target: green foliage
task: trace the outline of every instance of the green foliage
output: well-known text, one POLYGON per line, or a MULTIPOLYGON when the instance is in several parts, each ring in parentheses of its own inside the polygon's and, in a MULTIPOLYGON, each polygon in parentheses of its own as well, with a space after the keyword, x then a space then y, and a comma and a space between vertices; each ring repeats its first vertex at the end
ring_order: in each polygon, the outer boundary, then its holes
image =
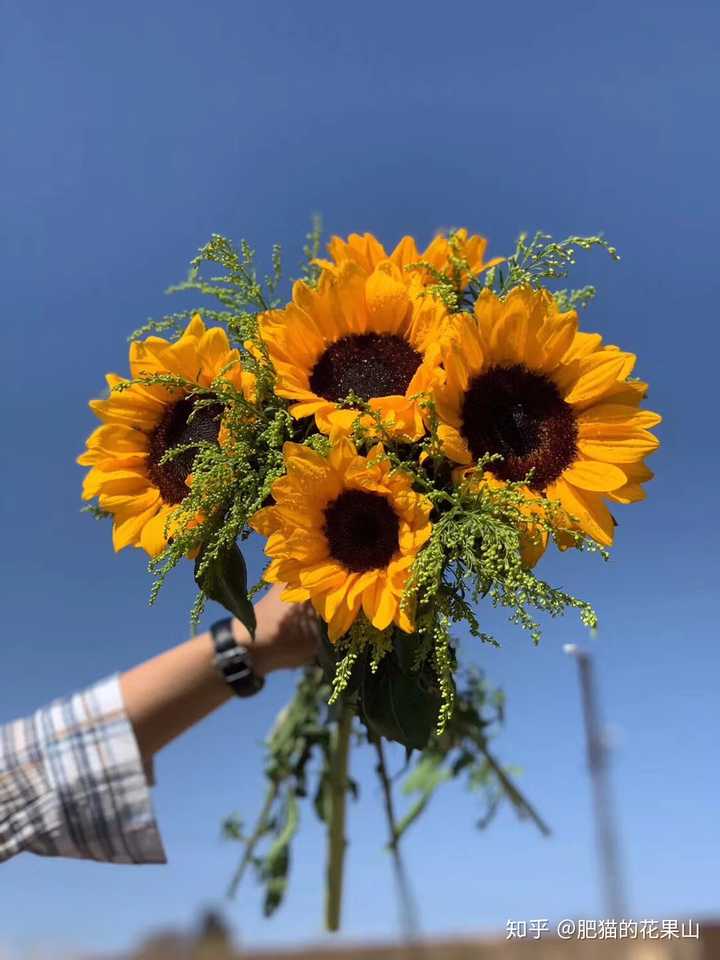
POLYGON ((414 671, 409 661, 403 670, 399 656, 394 651, 383 658, 377 669, 373 670, 368 662, 363 670, 360 691, 360 714, 372 738, 385 738, 402 744, 409 749, 421 750, 426 747, 437 722, 440 700, 437 682, 432 670, 414 671))
POLYGON ((81 512, 87 513, 97 520, 103 520, 112 517, 112 514, 100 508, 98 504, 94 503, 90 503, 80 508, 81 512))
MULTIPOLYGON (((533 544, 541 536, 568 538, 577 549, 604 553, 593 541, 562 525, 558 503, 541 498, 528 499, 524 489, 531 478, 497 488, 485 482, 482 475, 496 457, 484 457, 462 485, 449 484, 448 463, 439 451, 438 420, 429 397, 424 399, 429 415, 428 435, 416 445, 398 444, 387 434, 377 412, 358 401, 358 407, 375 421, 371 429, 356 422, 353 438, 359 447, 369 448, 380 434, 385 444, 385 455, 395 468, 411 475, 414 487, 433 503, 431 539, 417 557, 405 593, 404 604, 415 608, 414 669, 418 671, 431 664, 439 693, 438 728, 440 732, 453 712, 454 691, 453 674, 455 663, 450 651, 452 624, 463 623, 478 640, 496 645, 498 640, 482 629, 477 611, 483 601, 508 610, 510 622, 528 631, 534 644, 540 642, 541 626, 532 609, 555 618, 574 608, 587 628, 597 626, 597 616, 589 604, 543 581, 524 562, 523 543, 533 544)), ((333 698, 338 699, 357 657, 367 648, 373 649, 376 662, 390 649, 387 632, 378 631, 361 619, 357 621, 341 648, 345 651, 335 678, 333 698)))
MULTIPOLYGON (((519 236, 514 253, 502 263, 473 278, 470 264, 463 256, 457 234, 451 232, 448 238, 451 252, 448 272, 439 271, 429 263, 421 261, 408 265, 406 270, 420 273, 428 284, 425 294, 441 300, 450 312, 471 310, 478 295, 484 289, 489 289, 502 297, 517 286, 546 287, 557 280, 567 278, 575 263, 578 250, 587 251, 597 247, 606 250, 614 261, 620 260, 617 250, 600 235, 590 236, 570 236, 557 242, 548 234, 538 231, 530 239, 526 233, 519 236)), ((597 292, 595 286, 587 285, 581 288, 555 290, 553 294, 561 310, 584 309, 595 297, 597 292)))
POLYGON ((298 684, 294 697, 280 713, 266 742, 265 772, 267 791, 261 812, 251 832, 246 835, 237 816, 229 818, 223 828, 224 837, 243 843, 244 852, 229 889, 229 896, 236 892, 248 869, 254 869, 257 879, 265 888, 264 914, 271 915, 282 902, 286 890, 291 862, 291 844, 300 824, 300 801, 310 796, 316 813, 324 820, 331 754, 330 749, 331 730, 326 703, 329 692, 321 668, 311 667, 305 670, 298 684), (312 793, 310 786, 310 765, 318 760, 312 793))
POLYGON ((215 234, 199 251, 191 263, 187 279, 168 288, 168 293, 192 293, 217 300, 223 309, 218 310, 203 304, 165 316, 158 321, 149 321, 131 335, 130 340, 138 339, 152 333, 161 334, 174 333, 178 335, 193 315, 200 312, 207 322, 225 325, 238 344, 242 345, 246 339, 257 339, 257 312, 271 309, 280 305, 277 294, 282 278, 281 250, 278 244, 271 251, 271 272, 263 278, 259 278, 255 265, 255 252, 244 239, 237 250, 226 237, 215 234), (223 271, 204 277, 201 271, 206 264, 223 271))
MULTIPOLYGON (((449 621, 466 623, 472 635, 485 642, 496 643, 495 639, 482 630, 475 612, 479 601, 489 599, 493 605, 510 609, 510 620, 529 632, 534 643, 540 642, 541 627, 528 609, 533 607, 552 616, 559 616, 569 608, 577 608, 584 623, 590 627, 596 626, 596 617, 589 604, 547 584, 524 564, 522 545, 523 538, 531 540, 545 532, 550 536, 562 534, 575 536, 577 549, 598 550, 594 543, 563 528, 556 517, 558 505, 543 498, 528 500, 523 491, 524 482, 510 483, 500 489, 489 485, 481 478, 486 462, 480 462, 476 472, 478 479, 474 482, 472 477, 457 489, 450 502, 441 501, 444 508, 435 521, 431 539, 416 561, 406 592, 416 596, 420 611, 443 612, 449 621)), ((430 499, 440 500, 441 491, 434 490, 430 499)))
MULTIPOLYGON (((251 403, 221 377, 205 389, 164 374, 144 378, 141 383, 161 383, 203 403, 224 403, 224 427, 231 440, 221 446, 207 442, 196 444, 191 490, 167 522, 166 534, 173 533, 167 549, 149 565, 156 579, 150 599, 154 600, 167 574, 184 558, 202 552, 197 570, 200 584, 217 583, 223 561, 250 532, 250 519, 270 497, 273 481, 283 474, 282 446, 289 439, 305 443, 326 456, 330 442, 309 424, 292 420, 285 402, 274 394, 274 375, 257 328, 260 314, 281 304, 276 295, 282 278, 280 248, 273 248, 271 273, 259 279, 253 250, 245 240, 237 249, 225 238, 215 234, 193 260, 187 280, 170 289, 214 298, 222 309, 202 312, 207 321, 222 323, 240 352, 240 363, 257 377, 257 397, 251 403)), ((510 620, 528 631, 536 643, 541 630, 531 608, 556 616, 573 606, 591 627, 596 619, 589 605, 545 583, 522 564, 522 540, 557 531, 556 504, 534 500, 531 524, 520 483, 494 490, 480 482, 453 489, 437 435, 438 420, 429 397, 422 397, 429 423, 428 435, 418 444, 397 443, 387 432, 379 414, 356 396, 345 401, 375 420, 372 431, 356 420, 353 437, 360 450, 367 450, 380 436, 393 466, 411 474, 415 487, 433 502, 433 536, 417 560, 404 602, 416 607, 415 670, 432 665, 441 701, 437 719, 441 728, 452 713, 453 689, 450 651, 452 623, 467 623, 472 634, 485 642, 497 642, 482 629, 476 611, 480 599, 509 610, 510 620)), ((517 284, 534 284, 566 276, 578 250, 602 246, 615 258, 617 252, 600 237, 572 237, 556 242, 540 232, 531 239, 521 235, 515 253, 501 266, 463 287, 471 271, 455 234, 450 234, 450 267, 444 275, 423 261, 408 267, 432 280, 426 295, 440 297, 450 309, 466 309, 484 282, 503 294, 517 284)), ((342 643, 332 698, 338 699, 357 658, 367 649, 375 669, 390 648, 390 642, 361 617, 342 643)), ((305 242, 305 278, 312 282, 318 273, 313 263, 320 249, 320 222, 316 217, 305 242)), ((179 329, 195 311, 190 310, 170 315, 140 331, 179 329)), ((558 301, 569 307, 588 301, 591 288, 572 292, 558 291, 558 301)), ((208 589, 198 597, 192 613, 195 622, 203 608, 208 589)), ((575 536, 576 547, 593 550, 593 544, 575 536)), ((167 452, 167 459, 184 453, 188 446, 167 452)), ((477 465, 479 478, 487 461, 477 465)))
POLYGON ((322 218, 318 213, 312 217, 310 230, 306 236, 306 241, 303 247, 304 260, 301 265, 301 278, 311 286, 315 286, 322 270, 315 262, 319 255, 322 241, 322 218))
MULTIPOLYGON (((283 901, 290 871, 292 842, 300 825, 302 801, 306 799, 332 832, 334 864, 341 863, 338 791, 354 793, 353 781, 338 784, 337 745, 340 717, 358 716, 365 726, 354 730, 355 740, 366 738, 378 752, 378 773, 384 794, 390 848, 399 863, 398 843, 443 783, 459 779, 482 799, 479 826, 487 824, 503 801, 546 832, 546 827, 489 749, 489 741, 502 719, 502 700, 473 674, 459 690, 454 626, 461 623, 478 642, 499 644, 483 627, 482 612, 489 604, 506 610, 509 620, 540 641, 540 616, 556 617, 572 609, 590 629, 598 622, 591 605, 540 579, 523 559, 538 538, 557 538, 582 550, 599 550, 593 542, 563 527, 558 503, 526 496, 530 475, 522 483, 491 484, 484 478, 495 457, 485 457, 461 482, 441 450, 438 416, 430 396, 417 396, 426 413, 427 435, 415 443, 390 435, 380 413, 352 394, 342 403, 359 411, 352 433, 358 451, 365 454, 381 440, 391 468, 409 475, 413 489, 431 501, 432 535, 416 558, 401 604, 415 623, 415 632, 408 635, 394 625, 378 631, 361 613, 348 633, 332 646, 325 636, 320 664, 305 669, 292 702, 282 711, 266 743, 267 798, 249 835, 238 818, 227 819, 224 834, 245 846, 232 891, 251 867, 265 890, 265 913, 271 915, 283 901), (407 811, 397 820, 382 745, 386 738, 404 744, 410 756, 403 791, 410 801, 407 811)), ((295 420, 275 390, 275 375, 259 331, 262 314, 282 306, 278 291, 283 280, 280 247, 272 248, 270 273, 260 277, 252 248, 243 240, 237 249, 224 237, 215 234, 192 261, 187 280, 170 289, 203 302, 142 326, 132 338, 157 333, 175 338, 199 309, 206 323, 223 325, 239 355, 238 361, 255 379, 254 395, 249 398, 220 376, 206 387, 162 373, 137 380, 195 399, 194 414, 208 404, 222 404, 223 443, 199 441, 166 451, 161 464, 191 451, 194 465, 187 495, 166 520, 167 548, 150 562, 153 602, 170 571, 185 558, 194 558, 199 593, 191 613, 196 622, 208 597, 221 603, 253 631, 254 619, 247 582, 240 545, 251 533, 253 516, 272 500, 273 483, 285 473, 282 449, 287 440, 304 444, 326 457, 331 441, 316 430, 313 419, 295 420)), ((424 295, 440 299, 450 311, 470 310, 483 288, 503 297, 518 285, 542 286, 567 277, 578 250, 602 247, 616 260, 617 252, 601 237, 570 237, 559 242, 539 232, 532 238, 522 235, 511 258, 474 278, 455 235, 450 234, 450 265, 444 274, 423 261, 409 266, 428 282, 424 295)), ((306 240, 301 278, 310 285, 317 283, 321 227, 316 217, 306 240)), ((553 295, 561 309, 583 308, 595 296, 594 287, 556 290, 553 295)), ((95 504, 85 509, 102 515, 95 504)))
MULTIPOLYGON (((210 442, 197 443, 193 466, 192 485, 187 496, 168 519, 166 533, 173 532, 173 536, 164 552, 150 561, 149 568, 156 578, 150 598, 155 599, 168 573, 187 556, 193 556, 202 549, 202 562, 198 572, 201 577, 211 567, 216 570, 223 557, 230 557, 237 541, 249 536, 249 520, 261 507, 269 495, 273 481, 283 473, 282 445, 291 435, 291 420, 285 408, 268 392, 263 400, 264 385, 258 377, 258 401, 251 404, 225 380, 217 379, 207 390, 185 385, 190 396, 206 397, 225 405, 223 423, 230 439, 221 446, 210 442)), ((193 610, 193 622, 202 613, 203 599, 201 594, 193 610)), ((176 447, 170 455, 178 455, 186 448, 176 447)), ((149 377, 146 382, 157 382, 160 377, 149 377)))
POLYGON ((462 689, 458 691, 455 709, 443 732, 434 736, 403 781, 402 793, 413 800, 397 827, 397 838, 402 837, 410 826, 416 822, 440 786, 453 779, 462 779, 467 788, 481 796, 483 807, 477 823, 478 827, 485 827, 492 819, 503 801, 509 802, 521 819, 530 819, 544 835, 549 832, 548 827, 513 782, 508 772, 503 769, 489 749, 489 742, 504 718, 504 699, 498 691, 491 691, 477 672, 470 672, 462 689))
POLYGON ((248 596, 247 571, 243 556, 237 545, 233 544, 225 553, 217 554, 208 559, 204 548, 200 550, 195 562, 194 574, 196 581, 204 596, 221 604, 244 624, 252 638, 255 634, 256 620, 254 610, 248 596))
MULTIPOLYGON (((208 442, 195 444, 192 489, 167 522, 166 533, 173 531, 173 537, 166 550, 148 565, 155 578, 150 601, 154 601, 169 572, 182 560, 202 550, 201 576, 207 568, 217 571, 223 557, 231 557, 237 541, 249 536, 249 520, 268 498, 273 481, 283 473, 282 448, 285 441, 295 437, 293 423, 285 403, 274 396, 274 373, 265 358, 265 348, 258 332, 258 315, 279 305, 277 291, 282 278, 281 255, 278 245, 271 252, 272 271, 260 280, 255 265, 255 253, 244 240, 237 251, 227 239, 215 234, 193 260, 187 280, 171 288, 171 292, 192 292, 217 299, 223 310, 199 309, 206 322, 222 323, 239 352, 241 366, 256 376, 256 399, 252 403, 220 376, 205 390, 174 376, 156 375, 143 378, 138 382, 174 387, 183 395, 197 398, 196 408, 203 403, 224 403, 223 423, 230 441, 221 446, 208 442), (204 277, 203 268, 209 265, 214 272, 204 277)), ((180 331, 198 310, 194 307, 145 326, 133 336, 154 332, 180 331)), ((200 594, 192 610, 192 621, 196 624, 204 606, 207 591, 200 594)), ((179 456, 187 447, 175 447, 166 457, 179 456)))
MULTIPOLYGON (((328 824, 332 805, 332 742, 339 715, 326 705, 330 687, 321 667, 304 670, 293 698, 280 713, 267 740, 265 772, 268 787, 263 807, 252 829, 247 833, 238 814, 228 818, 223 827, 223 836, 243 846, 243 853, 228 893, 233 896, 250 868, 264 890, 264 910, 268 916, 281 904, 287 889, 292 861, 291 847, 300 825, 303 804, 323 822, 328 824)), ((532 821, 542 833, 549 833, 546 825, 490 750, 489 743, 498 732, 504 717, 504 699, 499 691, 492 691, 478 673, 470 672, 457 696, 457 707, 443 734, 432 734, 432 722, 422 750, 409 750, 401 791, 410 803, 401 817, 396 818, 391 797, 394 778, 389 776, 381 749, 382 732, 368 724, 367 737, 381 751, 378 772, 386 798, 386 814, 391 845, 395 847, 424 811, 439 787, 455 779, 477 794, 481 804, 476 826, 485 828, 503 803, 509 803, 520 818, 532 821)), ((349 778, 345 788, 352 797, 357 797, 357 785, 349 778)), ((353 734, 357 743, 363 740, 359 729, 353 734)))
MULTIPOLYGON (((483 483, 482 474, 493 458, 486 458, 462 486, 454 485, 438 437, 438 419, 430 397, 418 397, 425 408, 429 429, 425 438, 414 444, 399 442, 386 431, 381 415, 352 394, 344 401, 373 421, 370 428, 357 417, 352 437, 361 453, 381 439, 393 468, 410 474, 414 488, 432 501, 433 536, 417 558, 403 602, 415 619, 410 672, 398 669, 393 684, 420 684, 420 677, 431 676, 432 698, 426 689, 423 702, 440 698, 434 714, 440 732, 452 716, 455 693, 452 624, 466 623, 472 635, 484 642, 497 643, 482 627, 478 614, 483 602, 508 609, 510 621, 528 631, 534 643, 540 639, 540 624, 533 610, 555 617, 574 607, 588 626, 595 626, 596 617, 589 604, 547 584, 523 563, 523 543, 545 535, 558 535, 557 505, 545 500, 526 501, 522 483, 496 488, 483 483)), ((166 535, 172 534, 163 553, 149 562, 155 581, 150 599, 154 600, 168 573, 187 556, 197 556, 196 574, 201 590, 191 614, 196 622, 209 595, 252 624, 244 582, 232 597, 223 566, 240 563, 237 544, 249 536, 251 518, 270 499, 273 482, 284 473, 282 447, 287 440, 305 443, 324 456, 329 453, 329 439, 315 431, 313 421, 294 421, 285 401, 274 394, 274 377, 257 324, 263 312, 280 306, 276 295, 282 278, 280 248, 273 248, 271 273, 260 280, 252 248, 244 240, 237 249, 225 238, 215 234, 194 259, 187 280, 171 289, 176 292, 190 292, 218 300, 221 310, 203 310, 204 318, 224 324, 239 351, 241 365, 256 376, 256 396, 251 402, 220 376, 207 389, 160 373, 142 379, 141 383, 160 384, 196 399, 196 409, 207 403, 223 403, 226 443, 197 442, 190 492, 166 522, 166 535)), ((558 243, 540 232, 531 239, 521 235, 515 253, 503 265, 464 286, 471 270, 456 235, 450 234, 450 265, 445 275, 422 261, 407 268, 431 280, 425 295, 440 297, 450 309, 466 309, 484 282, 504 293, 517 284, 536 284, 567 275, 577 250, 603 246, 616 258, 616 251, 600 237, 571 237, 558 243)), ((397 665, 397 643, 393 648, 392 631, 378 631, 361 615, 347 636, 339 640, 330 702, 340 699, 358 662, 367 674, 368 705, 376 704, 373 694, 397 665), (385 656, 395 648, 394 661, 373 680, 385 656)), ((316 219, 307 237, 305 279, 314 281, 320 242, 320 222, 316 219)), ((165 330, 186 322, 193 310, 166 316, 155 329, 165 330)), ((590 295, 587 290, 556 294, 566 306, 584 302, 590 295)), ((596 549, 592 542, 565 531, 579 549, 596 549)), ((164 460, 186 453, 188 445, 167 451, 164 460)), ((378 714, 371 706, 368 717, 378 714)))
POLYGON ((595 298, 597 294, 596 288, 591 285, 573 290, 563 289, 554 291, 553 296, 561 311, 576 310, 581 310, 588 306, 595 298))
POLYGON ((442 301, 451 313, 466 309, 470 306, 473 298, 472 288, 477 281, 473 278, 471 266, 462 253, 462 247, 459 235, 454 230, 448 234, 449 256, 448 272, 442 272, 426 261, 420 260, 407 266, 406 271, 419 273, 427 285, 426 294, 442 301), (469 285, 467 277, 471 278, 469 285))
MULTIPOLYGON (((617 250, 602 235, 586 236, 573 235, 556 242, 549 234, 538 231, 530 238, 524 233, 519 236, 514 253, 503 263, 487 271, 482 282, 472 283, 469 293, 472 300, 484 286, 492 290, 500 296, 504 296, 512 289, 519 286, 546 287, 554 281, 567 278, 575 263, 578 250, 588 251, 594 248, 604 249, 615 262, 621 260, 617 250)), ((562 310, 584 308, 596 297, 596 289, 589 285, 575 290, 562 289, 554 292, 554 296, 562 310)))

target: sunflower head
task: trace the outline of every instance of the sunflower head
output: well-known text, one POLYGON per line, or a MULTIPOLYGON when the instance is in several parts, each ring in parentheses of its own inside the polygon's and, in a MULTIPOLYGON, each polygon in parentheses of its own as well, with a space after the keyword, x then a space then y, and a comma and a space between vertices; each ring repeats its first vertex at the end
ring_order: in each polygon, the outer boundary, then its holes
POLYGON ((108 374, 109 397, 91 402, 90 407, 102 422, 89 438, 78 463, 90 468, 83 485, 83 499, 98 499, 99 507, 113 515, 113 543, 116 551, 130 545, 144 548, 152 557, 162 553, 174 528, 173 516, 189 491, 188 485, 196 452, 189 445, 224 440, 223 413, 225 404, 208 388, 224 383, 238 391, 249 401, 254 400, 255 384, 253 375, 241 369, 238 351, 231 349, 223 328, 206 328, 199 315, 195 315, 180 338, 174 343, 156 336, 130 345, 130 379, 108 374), (187 447, 175 456, 167 458, 166 453, 176 447, 187 447))
POLYGON ((661 420, 657 414, 639 408, 647 385, 629 379, 636 356, 603 344, 599 335, 578 332, 576 312, 561 312, 549 292, 517 287, 502 301, 487 290, 477 299, 474 314, 453 316, 453 335, 443 353, 446 381, 437 387, 435 398, 441 424, 438 430, 446 455, 466 469, 488 455, 497 457, 486 468, 496 482, 527 482, 527 499, 546 497, 561 504, 562 525, 587 535, 603 546, 611 545, 615 523, 604 501, 629 502, 644 497, 640 484, 652 476, 642 459, 657 448, 658 440, 648 431, 661 420))
POLYGON ((376 445, 365 458, 348 438, 336 435, 327 458, 303 445, 288 442, 283 449, 287 474, 276 481, 271 492, 276 503, 259 511, 251 521, 252 528, 268 537, 265 549, 271 562, 264 576, 267 581, 288 584, 282 596, 288 602, 309 600, 328 625, 328 635, 333 642, 347 632, 361 611, 372 625, 381 631, 393 623, 406 632, 413 631, 412 612, 401 601, 415 556, 431 535, 430 501, 412 490, 410 477, 402 471, 392 470, 381 445, 376 445))
POLYGON ((328 251, 332 260, 318 259, 314 261, 317 265, 334 274, 347 262, 353 262, 366 274, 372 273, 381 262, 389 259, 399 270, 403 282, 417 290, 434 282, 433 271, 450 275, 454 273, 453 260, 463 261, 468 265, 458 278, 458 286, 465 287, 471 278, 502 262, 502 258, 485 259, 487 239, 478 235, 469 235, 464 227, 447 236, 440 232, 424 250, 419 249, 414 238, 408 235, 404 236, 389 255, 373 233, 351 234, 345 239, 334 235, 328 243, 328 251), (420 269, 408 270, 410 266, 421 262, 430 266, 432 271, 420 269))
MULTIPOLYGON (((349 432, 359 413, 346 398, 354 396, 381 418, 384 428, 394 436, 416 439, 425 431, 419 394, 428 393, 439 372, 439 346, 446 329, 447 313, 445 307, 433 298, 412 299, 397 266, 385 259, 368 275, 353 261, 345 263, 335 274, 324 274, 316 290, 301 282, 294 285, 292 302, 284 309, 265 313, 259 329, 277 376, 276 393, 293 401, 290 411, 297 419, 314 415, 318 429, 327 434, 339 428, 349 432)), ((366 413, 361 422, 372 429, 373 417, 366 413)))

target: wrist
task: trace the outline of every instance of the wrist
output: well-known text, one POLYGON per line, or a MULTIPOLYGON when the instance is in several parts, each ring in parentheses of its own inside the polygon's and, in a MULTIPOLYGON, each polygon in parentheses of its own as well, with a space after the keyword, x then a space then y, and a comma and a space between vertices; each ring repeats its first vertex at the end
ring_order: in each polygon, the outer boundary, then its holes
POLYGON ((253 671, 260 677, 264 677, 268 674, 282 667, 272 642, 272 638, 263 627, 261 621, 257 625, 254 640, 250 635, 248 630, 240 620, 233 618, 232 623, 233 634, 236 642, 247 648, 252 664, 253 671))

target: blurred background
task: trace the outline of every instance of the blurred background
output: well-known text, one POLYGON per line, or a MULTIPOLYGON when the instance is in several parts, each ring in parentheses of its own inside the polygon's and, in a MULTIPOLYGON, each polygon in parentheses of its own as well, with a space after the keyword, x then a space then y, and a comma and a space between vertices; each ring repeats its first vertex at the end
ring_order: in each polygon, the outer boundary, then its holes
MULTIPOLYGON (((629 912, 636 917, 710 918, 720 913, 718 874, 717 413, 718 363, 718 4, 578 2, 491 4, 276 2, 238 0, 127 2, 0 0, 0 52, 3 339, 2 638, 0 645, 0 723, 183 640, 193 595, 190 567, 175 574, 152 610, 144 554, 111 552, 110 527, 79 513, 82 470, 73 462, 93 424, 86 400, 101 392, 105 371, 127 372, 127 335, 147 319, 179 306, 162 291, 185 275, 187 262, 214 231, 250 240, 265 264, 273 241, 283 243, 287 274, 294 272, 313 211, 322 213, 327 234, 371 230, 391 246, 407 231, 426 244, 437 228, 463 225, 490 238, 490 255, 509 254, 520 230, 606 234, 623 256, 619 265, 600 251, 582 255, 572 279, 601 291, 581 323, 640 356, 638 374, 651 382, 649 405, 665 415, 647 503, 617 511, 619 526, 612 560, 548 553, 541 574, 596 603, 602 626, 593 640, 573 617, 549 624, 539 649, 493 610, 483 610, 483 623, 503 641, 499 650, 463 643, 460 655, 507 692, 508 721, 494 747, 554 831, 548 840, 504 810, 487 831, 476 831, 477 800, 450 785, 407 839, 406 854, 425 936, 438 939, 504 934, 507 919, 602 917, 577 668, 562 646, 578 642, 594 650, 604 721, 613 734, 613 779, 629 912)), ((232 936, 249 948, 295 948, 322 942, 323 836, 309 819, 297 840, 287 905, 269 923, 252 880, 230 906, 222 898, 239 850, 220 838, 220 821, 234 809, 250 820, 261 801, 262 738, 295 682, 290 675, 273 678, 260 698, 226 707, 159 757, 154 800, 170 863, 162 867, 122 867, 21 857, 0 867, 0 957, 123 954, 157 929, 190 930, 204 909, 221 910, 232 936)), ((371 757, 356 752, 352 762, 362 797, 351 807, 345 928, 337 943, 398 938, 397 908, 371 757)), ((256 542, 247 557, 255 575, 263 562, 256 542)))

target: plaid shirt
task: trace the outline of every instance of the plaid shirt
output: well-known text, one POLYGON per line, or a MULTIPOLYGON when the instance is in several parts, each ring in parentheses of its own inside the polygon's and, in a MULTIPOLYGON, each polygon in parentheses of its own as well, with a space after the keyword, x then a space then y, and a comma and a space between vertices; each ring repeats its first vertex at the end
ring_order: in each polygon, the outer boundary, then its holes
POLYGON ((117 675, 67 699, 59 700, 28 717, 0 727, 0 862, 24 850, 47 856, 60 856, 118 863, 165 863, 165 855, 153 814, 149 790, 152 774, 144 769, 132 727, 127 718, 117 675))

